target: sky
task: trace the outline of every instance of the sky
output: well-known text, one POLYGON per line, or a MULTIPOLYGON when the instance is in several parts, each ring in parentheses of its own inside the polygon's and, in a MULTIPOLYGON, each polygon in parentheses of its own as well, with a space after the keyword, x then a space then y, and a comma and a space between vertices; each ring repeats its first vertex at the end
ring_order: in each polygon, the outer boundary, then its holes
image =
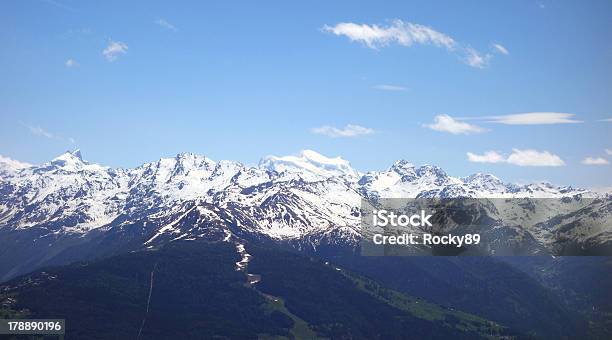
POLYGON ((608 1, 332 1, 141 1, 8 0, 0 2, 0 155, 39 165, 66 151, 79 148, 88 161, 115 167, 132 167, 182 152, 194 152, 216 160, 229 159, 255 166, 262 156, 295 154, 308 148, 329 156, 341 156, 361 171, 386 169, 396 160, 405 159, 415 164, 436 164, 455 177, 478 172, 492 173, 506 181, 521 183, 540 181, 586 187, 611 186, 612 150, 612 3, 608 1))

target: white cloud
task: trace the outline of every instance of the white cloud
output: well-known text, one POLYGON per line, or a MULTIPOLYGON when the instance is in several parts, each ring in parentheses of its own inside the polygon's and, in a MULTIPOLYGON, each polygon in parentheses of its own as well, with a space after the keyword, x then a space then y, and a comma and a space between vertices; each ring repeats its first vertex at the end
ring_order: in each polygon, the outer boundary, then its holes
POLYGON ((171 31, 176 32, 179 30, 173 25, 166 20, 162 18, 159 19, 155 21, 155 23, 160 26, 171 31))
POLYGON ((493 47, 496 51, 505 55, 509 55, 509 51, 502 45, 494 42, 493 47))
POLYGON ((78 64, 74 59, 70 58, 67 61, 66 59, 65 66, 69 68, 73 67, 78 66, 78 64))
POLYGON ((39 126, 27 126, 31 133, 38 136, 42 136, 48 138, 53 138, 54 136, 53 134, 45 130, 39 126))
POLYGON ((561 124, 582 123, 582 121, 572 119, 576 114, 551 112, 533 112, 529 113, 523 113, 488 117, 478 118, 480 119, 484 119, 490 122, 499 123, 509 125, 538 125, 561 124))
POLYGON ((612 149, 605 149, 606 154, 608 155, 612 155, 612 149))
POLYGON ((495 151, 488 151, 481 155, 476 154, 469 152, 467 152, 468 159, 470 162, 485 163, 501 163, 506 162, 506 159, 500 154, 495 151))
POLYGON ((339 137, 356 137, 362 135, 366 135, 371 134, 375 132, 373 129, 352 124, 348 124, 343 128, 338 128, 330 126, 324 126, 311 129, 312 133, 319 134, 334 138, 339 137))
POLYGON ((540 167, 545 166, 556 167, 565 165, 565 162, 558 156, 547 151, 540 151, 529 149, 525 150, 513 149, 512 154, 508 157, 506 161, 510 164, 521 166, 535 166, 540 167))
POLYGON ((608 160, 605 159, 601 157, 586 157, 582 162, 582 164, 589 165, 607 165, 609 164, 608 160))
POLYGON ((487 66, 492 56, 491 54, 482 54, 476 50, 470 47, 464 48, 464 62, 468 65, 477 68, 483 68, 487 66))
POLYGON ((358 42, 372 49, 377 49, 395 44, 406 47, 409 47, 416 44, 436 46, 458 54, 467 65, 477 68, 483 68, 487 66, 492 56, 490 53, 482 54, 475 49, 461 44, 447 34, 438 31, 428 26, 407 22, 397 19, 390 21, 388 25, 364 24, 360 24, 349 22, 345 22, 339 23, 333 26, 325 25, 321 30, 340 36, 346 36, 352 41, 358 42))
POLYGON ((599 121, 608 122, 612 122, 612 118, 607 118, 609 119, 603 119, 599 121))
POLYGON ((121 54, 126 54, 128 49, 128 47, 125 43, 111 40, 106 48, 102 52, 106 59, 110 62, 111 62, 117 59, 117 57, 121 54))
POLYGON ((34 126, 26 124, 22 122, 18 122, 26 128, 34 135, 43 137, 48 138, 52 138, 56 137, 52 133, 47 131, 41 127, 39 126, 34 126))
POLYGON ((399 92, 408 91, 408 88, 402 86, 383 84, 379 84, 381 85, 375 85, 374 88, 379 90, 390 91, 395 91, 399 92))
POLYGON ((391 21, 391 25, 385 26, 349 23, 339 23, 334 26, 325 25, 322 30, 338 35, 345 35, 352 41, 356 41, 364 44, 370 48, 374 49, 387 46, 393 43, 408 47, 414 44, 431 44, 440 47, 444 47, 450 50, 455 48, 456 42, 450 37, 427 26, 411 23, 405 23, 398 19, 391 21))
POLYGON ((434 124, 426 124, 422 126, 429 128, 433 130, 444 132, 448 132, 454 134, 465 134, 480 133, 486 131, 486 130, 478 126, 470 124, 465 122, 459 121, 448 115, 444 114, 438 115, 434 118, 434 124))
POLYGON ((565 162, 558 156, 547 151, 540 151, 529 149, 525 150, 513 149, 513 150, 510 156, 506 157, 495 151, 488 151, 481 155, 467 152, 468 160, 471 162, 484 163, 506 163, 521 166, 536 166, 541 167, 548 166, 553 167, 564 166, 565 162))
POLYGON ((42 137, 66 142, 66 141, 72 144, 76 142, 74 138, 70 137, 69 138, 65 138, 62 136, 58 134, 50 132, 47 130, 37 125, 30 125, 19 121, 19 124, 28 129, 31 134, 33 135, 42 137))

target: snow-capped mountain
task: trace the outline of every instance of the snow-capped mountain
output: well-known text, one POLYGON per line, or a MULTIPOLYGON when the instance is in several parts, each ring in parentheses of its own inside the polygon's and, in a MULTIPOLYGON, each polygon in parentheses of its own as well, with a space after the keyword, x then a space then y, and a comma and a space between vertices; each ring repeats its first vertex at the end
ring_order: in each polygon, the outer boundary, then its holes
MULTIPOLYGON (((402 160, 396 162, 385 171, 361 173, 340 157, 329 158, 310 150, 302 151, 298 156, 264 157, 256 168, 231 161, 214 161, 206 157, 189 153, 184 153, 129 169, 115 169, 84 161, 79 150, 65 153, 39 167, 0 157, 0 243, 32 262, 23 265, 37 265, 55 257, 74 257, 75 247, 86 244, 88 253, 100 248, 109 253, 123 247, 152 246, 177 239, 189 239, 205 237, 223 239, 252 238, 291 243, 299 247, 315 248, 322 243, 355 245, 360 238, 360 207, 362 199, 374 201, 384 198, 442 198, 463 197, 486 198, 571 198, 569 203, 550 210, 559 215, 586 208, 587 203, 577 204, 584 197, 598 198, 609 215, 610 196, 568 187, 556 187, 549 184, 516 185, 504 183, 493 175, 477 174, 463 178, 449 176, 441 168, 429 165, 417 166, 402 160), (37 251, 38 256, 27 255, 37 251)), ((552 242, 557 228, 547 225, 534 231, 527 227, 525 232, 542 242, 552 242)), ((502 203, 491 214, 496 219, 516 217, 516 212, 504 208, 502 203)), ((600 236, 605 230, 592 230, 587 236, 581 231, 571 235, 609 241, 610 237, 600 236)), ((555 216, 547 216, 532 220, 534 225, 542 226, 555 216)), ((13 275, 23 269, 11 268, 0 272, 0 276, 13 275)))
POLYGON ((30 164, 17 161, 11 159, 0 155, 0 175, 4 178, 15 175, 15 173, 22 169, 27 168, 33 166, 30 164))
POLYGON ((336 177, 345 178, 349 181, 353 181, 358 180, 361 176, 359 172, 352 168, 349 162, 339 157, 331 158, 326 157, 312 150, 302 150, 298 156, 282 156, 284 157, 270 156, 264 157, 259 164, 260 168, 281 173, 290 173, 313 180, 324 178, 336 177))

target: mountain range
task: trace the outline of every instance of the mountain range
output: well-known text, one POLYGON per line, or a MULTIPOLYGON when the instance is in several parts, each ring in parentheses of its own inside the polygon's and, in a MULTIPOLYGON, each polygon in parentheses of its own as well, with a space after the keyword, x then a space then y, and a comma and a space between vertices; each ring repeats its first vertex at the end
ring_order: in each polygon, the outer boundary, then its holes
MULTIPOLYGON (((610 224, 612 196, 571 187, 557 187, 547 183, 523 185, 507 184, 491 174, 476 174, 463 178, 451 177, 440 168, 432 165, 415 166, 404 160, 396 161, 386 171, 361 173, 341 158, 329 158, 310 150, 304 150, 298 156, 264 157, 255 168, 231 161, 214 161, 204 156, 184 153, 129 169, 107 167, 84 161, 80 151, 67 152, 39 167, 0 157, 0 243, 4 243, 5 254, 10 251, 10 263, 0 262, 0 278, 6 279, 47 263, 63 262, 62 257, 78 258, 78 248, 87 243, 105 248, 98 251, 105 253, 116 244, 101 245, 103 239, 118 238, 132 246, 152 246, 173 240, 209 237, 230 238, 253 237, 293 243, 302 248, 316 248, 322 243, 354 245, 360 240, 360 200, 376 201, 385 198, 452 198, 461 197, 503 199, 531 199, 530 205, 545 206, 538 210, 546 212, 530 218, 530 226, 513 227, 512 233, 534 241, 541 248, 557 247, 559 238, 578 241, 578 247, 588 244, 606 250, 612 238, 610 224), (593 218, 597 219, 597 227, 593 227, 593 218)), ((495 220, 507 220, 513 209, 498 204, 492 214, 495 220)))
MULTIPOLYGON (((0 282, 9 282, 4 291, 21 290, 22 297, 51 276, 67 278, 58 285, 52 283, 47 294, 80 284, 68 278, 81 277, 99 275, 75 265, 53 271, 46 268, 82 263, 95 263, 102 268, 123 273, 143 261, 150 267, 149 259, 127 254, 174 253, 175 245, 196 244, 224 244, 221 257, 263 293, 288 299, 282 311, 296 322, 307 322, 317 334, 342 338, 351 330, 329 330, 335 319, 331 315, 326 322, 309 317, 314 310, 297 297, 314 288, 304 284, 302 274, 296 272, 291 282, 289 266, 302 269, 333 281, 348 277, 353 284, 373 280, 367 287, 383 286, 396 292, 485 317, 509 328, 476 326, 489 332, 525 334, 548 338, 571 334, 590 334, 596 337, 608 333, 612 308, 606 301, 608 297, 593 293, 612 281, 609 274, 610 261, 587 257, 582 264, 583 281, 577 284, 568 271, 574 261, 549 255, 568 254, 595 255, 608 254, 612 243, 612 195, 567 186, 560 187, 545 183, 521 185, 505 183, 493 175, 480 173, 461 178, 451 176, 439 167, 428 165, 416 166, 404 160, 397 161, 384 171, 359 172, 341 157, 329 158, 308 149, 295 156, 265 156, 256 167, 230 161, 214 161, 204 156, 184 153, 129 169, 112 168, 84 161, 80 150, 65 153, 42 165, 31 165, 0 156, 0 282), (376 204, 390 198, 445 199, 466 198, 483 200, 487 221, 492 221, 483 232, 495 246, 487 250, 493 255, 512 255, 528 246, 529 255, 546 255, 522 260, 507 258, 371 258, 360 256, 362 201, 376 204), (280 260, 295 253, 316 258, 318 265, 297 258, 288 264, 280 260), (325 270, 330 266, 347 274, 331 280, 325 270), (129 264, 121 270, 112 263, 119 260, 129 264), (325 326, 317 331, 316 324, 320 321, 325 326), (508 308, 498 306, 501 300, 508 308)), ((200 251, 186 245, 191 251, 188 263, 200 251)), ((320 303, 325 304, 330 293, 321 292, 320 303)), ((280 332, 272 321, 268 328, 280 332)), ((368 337, 376 333, 361 329, 368 337)), ((145 274, 140 273, 138 279, 141 284, 145 274)))

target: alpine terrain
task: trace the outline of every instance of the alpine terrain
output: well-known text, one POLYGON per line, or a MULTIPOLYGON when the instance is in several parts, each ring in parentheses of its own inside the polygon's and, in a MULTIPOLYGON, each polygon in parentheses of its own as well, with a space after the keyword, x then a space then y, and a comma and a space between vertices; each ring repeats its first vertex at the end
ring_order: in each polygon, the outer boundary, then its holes
MULTIPOLYGON (((113 304, 127 313, 113 335, 134 338, 134 324, 140 337, 172 337, 161 321, 164 313, 187 313, 197 320, 216 320, 214 310, 200 310, 192 301, 205 301, 225 308, 234 325, 203 326, 207 336, 248 337, 254 334, 295 338, 389 338, 413 330, 415 335, 473 337, 572 337, 580 335, 605 338, 612 326, 612 305, 606 284, 612 283, 609 257, 558 258, 558 254, 609 255, 612 248, 612 194, 541 183, 523 185, 507 184, 491 174, 476 174, 459 179, 432 165, 416 166, 401 159, 384 171, 359 172, 342 158, 329 158, 308 149, 295 156, 265 156, 256 167, 232 161, 216 161, 189 152, 128 169, 112 168, 85 161, 79 150, 67 152, 42 165, 31 165, 0 156, 0 283, 0 302, 6 315, 70 315, 83 319, 83 303, 93 296, 93 304, 109 313, 113 304), (374 204, 388 198, 479 198, 480 212, 488 222, 482 233, 492 246, 485 250, 490 255, 513 255, 520 250, 539 257, 370 257, 360 256, 362 200, 374 204), (155 309, 162 300, 171 305, 172 298, 185 305, 174 311, 155 309), (243 318, 233 301, 261 319, 243 318), (387 318, 402 320, 387 334, 387 318), (173 288, 182 289, 195 300, 177 295, 173 288), (53 296, 62 296, 52 304, 40 304, 53 296), (581 282, 570 274, 579 268, 581 282), (224 297, 210 293, 225 290, 224 297), (145 306, 148 316, 141 318, 145 306)), ((94 324, 93 316, 81 321, 77 338, 92 337, 84 325, 94 324)), ((171 324, 185 327, 178 318, 171 324)))

